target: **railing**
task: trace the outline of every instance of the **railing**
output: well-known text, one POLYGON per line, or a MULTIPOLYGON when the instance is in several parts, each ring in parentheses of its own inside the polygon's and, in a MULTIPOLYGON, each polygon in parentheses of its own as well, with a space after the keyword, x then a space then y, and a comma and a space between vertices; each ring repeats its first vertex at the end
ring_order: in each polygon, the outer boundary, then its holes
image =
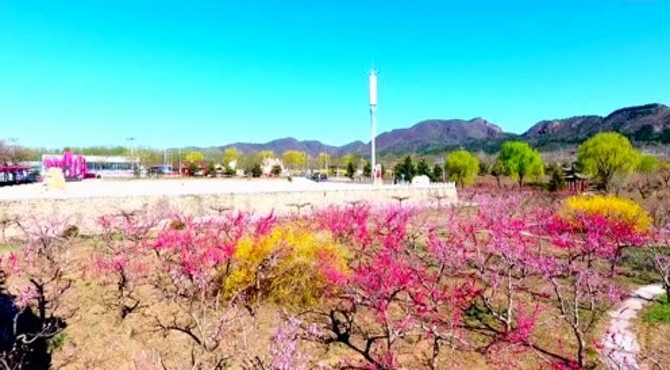
MULTIPOLYGON (((394 186, 417 187, 426 187, 441 188, 446 187, 448 188, 455 187, 455 182, 433 182, 429 184, 413 184, 410 182, 404 181, 400 181, 395 183, 390 180, 385 180, 379 185, 386 186, 394 186)), ((341 183, 364 184, 368 184, 372 185, 372 181, 368 178, 363 177, 359 178, 350 179, 346 177, 331 177, 326 180, 321 181, 328 182, 341 183)))

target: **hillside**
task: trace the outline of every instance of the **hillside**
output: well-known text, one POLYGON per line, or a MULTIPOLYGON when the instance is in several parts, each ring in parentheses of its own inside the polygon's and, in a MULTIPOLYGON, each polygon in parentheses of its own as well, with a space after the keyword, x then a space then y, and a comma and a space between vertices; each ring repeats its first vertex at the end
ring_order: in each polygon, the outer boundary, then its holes
MULTIPOLYGON (((467 120, 454 119, 448 120, 432 119, 422 121, 408 128, 398 129, 382 133, 377 138, 377 149, 380 154, 429 153, 436 153, 457 148, 463 148, 473 151, 497 152, 504 141, 512 139, 520 139, 528 141, 542 150, 551 150, 580 143, 598 132, 609 131, 621 132, 639 144, 656 143, 670 144, 670 108, 662 104, 649 104, 619 109, 604 117, 595 115, 576 116, 571 118, 544 120, 537 123, 520 136, 504 132, 500 127, 482 118, 467 120)), ((234 147, 243 152, 248 153, 266 150, 282 153, 288 150, 297 150, 306 152, 311 156, 316 156, 323 151, 335 156, 351 153, 365 154, 369 152, 371 144, 357 141, 339 147, 324 144, 318 141, 301 141, 294 138, 283 138, 264 143, 236 143, 223 146, 218 149, 234 147)))
MULTIPOLYGON (((377 150, 381 153, 400 153, 417 152, 433 150, 450 145, 461 145, 482 140, 493 140, 505 137, 505 134, 501 128, 481 118, 477 118, 470 120, 427 120, 420 122, 409 128, 394 130, 380 134, 377 138, 377 150)), ((361 141, 356 141, 339 147, 327 145, 317 141, 301 141, 294 138, 285 138, 263 143, 235 143, 223 146, 221 150, 233 147, 245 153, 255 152, 263 150, 271 150, 277 153, 282 153, 288 150, 297 150, 307 152, 310 156, 315 156, 322 152, 337 156, 349 153, 367 153, 370 149, 370 143, 365 143, 361 141)))
POLYGON ((500 138, 505 135, 501 128, 481 118, 476 118, 468 121, 462 120, 426 120, 406 129, 398 129, 383 133, 377 137, 377 146, 380 152, 404 153, 409 152, 420 152, 450 145, 460 145, 470 141, 491 140, 500 138))
MULTIPOLYGON (((270 150, 276 153, 281 154, 288 150, 296 150, 306 152, 311 156, 315 156, 322 152, 333 153, 339 153, 342 148, 324 144, 318 141, 313 140, 301 141, 291 137, 274 140, 266 143, 235 143, 223 146, 219 149, 223 150, 230 148, 235 148, 244 153, 252 153, 265 150, 270 150)), ((361 142, 357 142, 363 145, 366 145, 361 142)), ((353 145, 353 143, 347 145, 353 145)))
POLYGON ((641 106, 629 107, 617 110, 605 117, 597 116, 585 116, 542 121, 531 127, 522 137, 534 144, 541 146, 579 143, 599 132, 608 131, 614 131, 619 132, 638 142, 648 142, 657 141, 667 143, 670 138, 670 108, 661 104, 649 104, 641 106))

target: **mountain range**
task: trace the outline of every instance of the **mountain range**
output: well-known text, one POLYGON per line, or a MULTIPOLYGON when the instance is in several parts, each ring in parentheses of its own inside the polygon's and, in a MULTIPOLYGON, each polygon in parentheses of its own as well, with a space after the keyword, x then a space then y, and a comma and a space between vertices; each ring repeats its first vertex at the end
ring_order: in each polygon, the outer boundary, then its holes
POLYGON ((599 132, 608 131, 614 131, 619 132, 638 142, 653 142, 670 143, 670 108, 661 104, 649 104, 641 106, 629 107, 617 110, 604 117, 598 116, 584 116, 553 120, 542 121, 533 126, 521 136, 525 139, 539 146, 554 145, 563 143, 576 144, 581 142, 599 132))
MULTIPOLYGON (((444 151, 458 148, 496 152, 504 141, 512 139, 526 140, 541 150, 551 150, 566 145, 578 144, 599 132, 608 131, 618 131, 638 143, 670 143, 670 107, 656 103, 619 109, 604 117, 595 115, 579 116, 561 119, 542 120, 520 135, 503 132, 502 128, 482 118, 475 118, 470 120, 452 119, 448 120, 432 119, 419 122, 409 128, 397 129, 379 134, 376 140, 377 149, 379 154, 427 153, 444 151)), ((263 144, 253 143, 232 143, 219 148, 224 149, 233 147, 244 153, 250 153, 262 150, 271 150, 278 154, 289 150, 299 150, 315 156, 322 152, 337 156, 349 153, 365 153, 369 151, 370 143, 357 141, 341 146, 330 146, 314 140, 301 141, 291 137, 274 140, 263 144)))

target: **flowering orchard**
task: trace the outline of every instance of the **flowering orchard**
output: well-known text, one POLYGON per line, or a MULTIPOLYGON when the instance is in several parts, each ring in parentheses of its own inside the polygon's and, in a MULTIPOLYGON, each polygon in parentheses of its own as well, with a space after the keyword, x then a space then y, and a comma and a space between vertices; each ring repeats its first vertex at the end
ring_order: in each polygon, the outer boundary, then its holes
POLYGON ((100 217, 100 236, 79 236, 67 220, 41 220, 23 228, 26 235, 19 248, 2 255, 2 295, 3 323, 0 327, 0 364, 6 368, 27 368, 39 362, 83 363, 87 346, 74 346, 77 318, 82 319, 79 305, 94 304, 117 327, 127 327, 141 339, 142 352, 135 357, 134 367, 214 369, 237 367, 252 369, 347 368, 375 369, 472 367, 577 369, 598 365, 599 321, 603 313, 625 297, 617 283, 626 249, 668 244, 644 210, 632 202, 611 198, 550 199, 524 193, 508 195, 475 195, 461 206, 447 209, 384 207, 362 204, 314 210, 310 215, 287 218, 231 212, 207 218, 194 218, 178 213, 166 220, 145 212, 100 217), (30 315, 34 316, 32 327, 18 327, 4 323, 30 315), (82 302, 84 289, 95 289, 94 302, 82 302))

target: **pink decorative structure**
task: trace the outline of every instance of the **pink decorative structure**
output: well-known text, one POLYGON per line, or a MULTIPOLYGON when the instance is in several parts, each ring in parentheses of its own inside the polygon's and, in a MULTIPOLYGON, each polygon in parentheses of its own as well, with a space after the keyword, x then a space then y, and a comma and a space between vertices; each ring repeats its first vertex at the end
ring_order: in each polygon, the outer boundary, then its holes
POLYGON ((81 155, 75 155, 67 150, 61 158, 48 158, 43 160, 43 166, 45 170, 52 168, 59 168, 62 170, 66 180, 75 180, 84 178, 87 172, 87 168, 85 158, 81 155))

